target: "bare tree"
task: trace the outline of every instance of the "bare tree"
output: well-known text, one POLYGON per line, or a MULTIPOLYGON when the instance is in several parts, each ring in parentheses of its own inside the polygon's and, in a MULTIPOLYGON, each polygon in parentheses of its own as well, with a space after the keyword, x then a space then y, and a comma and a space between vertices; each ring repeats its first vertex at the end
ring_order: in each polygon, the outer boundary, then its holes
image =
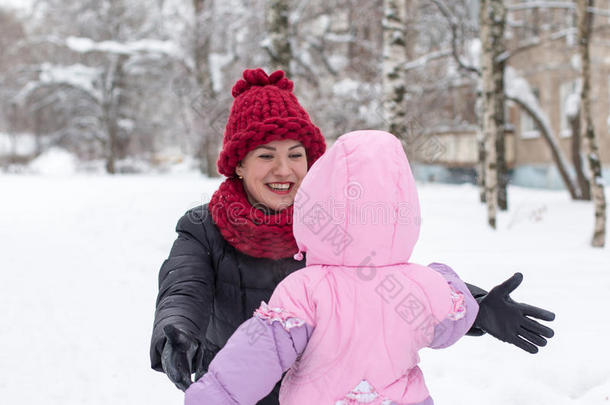
POLYGON ((175 125, 168 115, 172 114, 173 107, 167 84, 173 71, 173 65, 179 56, 173 43, 160 39, 163 35, 158 23, 158 10, 141 2, 118 0, 67 2, 56 0, 46 0, 36 3, 44 17, 29 22, 27 37, 12 44, 6 51, 6 55, 20 55, 22 62, 9 69, 20 89, 11 99, 18 107, 20 114, 28 117, 29 132, 35 132, 39 152, 52 145, 60 145, 84 159, 105 158, 108 172, 130 169, 125 167, 116 168, 117 160, 132 156, 150 158, 159 139, 175 125))
POLYGON ((388 131, 394 134, 406 144, 408 127, 405 106, 406 81, 404 67, 407 55, 405 25, 407 10, 407 3, 403 0, 384 0, 383 39, 383 60, 382 64, 383 80, 383 112, 388 131))
POLYGON ((590 44, 593 21, 593 14, 587 10, 594 7, 594 0, 576 0, 578 20, 578 44, 581 61, 581 79, 582 83, 581 96, 581 109, 584 121, 584 126, 583 130, 589 167, 591 174, 591 189, 595 210, 595 222, 592 243, 592 247, 604 247, 606 234, 606 205, 598 144, 592 118, 590 93, 591 85, 591 77, 590 44))
MULTIPOLYGON (((547 45, 555 41, 565 40, 567 44, 571 44, 576 34, 576 11, 573 2, 549 2, 537 1, 532 2, 512 4, 507 7, 517 13, 521 13, 518 23, 514 21, 516 34, 513 38, 523 38, 517 46, 504 56, 507 61, 519 53, 547 45), (564 18, 556 18, 556 12, 564 13, 564 18), (546 34, 542 40, 540 36, 544 34, 546 30, 546 34)), ((581 124, 580 111, 577 94, 571 94, 564 102, 568 105, 566 117, 571 133, 571 153, 573 168, 576 174, 576 182, 570 178, 567 164, 557 144, 556 137, 552 132, 545 113, 540 108, 534 108, 534 114, 530 113, 531 108, 524 108, 524 112, 529 115, 536 124, 551 150, 551 154, 565 185, 573 199, 582 200, 591 200, 589 183, 584 173, 584 166, 581 154, 582 140, 580 133, 581 124)), ((604 11, 589 6, 588 12, 594 14, 600 14, 604 15, 604 11)), ((516 104, 523 108, 523 103, 516 104)))
POLYGON ((12 143, 11 147, 12 151, 6 162, 0 162, 0 164, 9 163, 13 163, 17 158, 17 132, 24 127, 23 121, 19 115, 16 106, 12 101, 12 97, 18 91, 18 87, 14 82, 11 72, 13 66, 20 64, 20 56, 6 52, 14 43, 23 40, 25 33, 24 27, 21 21, 13 12, 0 8, 0 49, 2 49, 2 55, 0 58, 0 131, 7 129, 12 143))
POLYGON ((288 77, 291 77, 291 71, 290 66, 292 59, 292 50, 290 42, 290 29, 289 25, 290 5, 288 0, 271 0, 267 2, 266 21, 268 36, 268 40, 264 42, 264 47, 271 59, 271 66, 275 69, 280 69, 284 71, 288 77))
MULTIPOLYGON (((192 49, 193 73, 198 93, 197 97, 201 102, 199 107, 215 105, 217 95, 213 83, 210 62, 210 50, 213 31, 208 28, 213 20, 213 0, 193 0, 193 14, 192 49)), ((217 117, 199 110, 195 115, 195 131, 201 133, 201 141, 199 154, 201 165, 201 172, 211 177, 219 177, 216 162, 221 137, 214 129, 213 122, 217 117)))
MULTIPOLYGON (((542 40, 537 36, 539 27, 529 27, 530 21, 526 20, 511 21, 512 27, 513 46, 500 53, 494 61, 500 67, 496 70, 501 72, 512 58, 521 53, 543 45, 547 42, 561 40, 571 33, 571 19, 561 19, 562 24, 557 25, 555 19, 549 17, 550 13, 536 13, 539 8, 560 9, 569 14, 574 12, 574 4, 562 2, 530 2, 506 6, 510 11, 532 11, 535 25, 541 17, 545 17, 545 22, 550 24, 543 29, 554 31, 542 40), (526 34, 515 35, 515 30, 527 30, 526 34), (565 24, 566 20, 570 23, 566 28, 565 24), (519 41, 520 36, 526 37, 519 41)), ((548 118, 534 97, 524 97, 524 93, 515 93, 516 87, 521 87, 525 79, 518 77, 519 86, 511 85, 511 89, 505 92, 508 100, 514 101, 523 112, 531 118, 540 131, 550 151, 554 162, 568 191, 573 199, 587 199, 588 184, 584 176, 580 157, 578 135, 575 135, 572 141, 572 153, 575 172, 578 183, 574 182, 570 177, 569 165, 560 148, 556 137, 548 123, 548 118)), ((452 9, 442 0, 430 0, 437 8, 445 18, 451 34, 451 48, 450 53, 459 70, 466 75, 473 73, 480 76, 481 72, 477 67, 467 63, 461 48, 464 42, 463 31, 468 28, 468 24, 464 18, 459 18, 456 14, 456 9, 452 9)), ((484 143, 480 143, 479 155, 478 180, 481 187, 481 201, 486 202, 484 185, 485 175, 485 152, 484 143)), ((500 160, 504 154, 501 143, 497 144, 496 152, 500 160)), ((605 15, 603 11, 589 6, 588 13, 605 15)), ((500 174, 504 170, 498 170, 498 183, 506 180, 508 176, 500 174)), ((498 192, 499 205, 503 199, 498 192)), ((499 161, 498 168, 504 165, 499 161)), ((500 116, 500 107, 497 112, 500 116)))
POLYGON ((506 71, 506 77, 507 85, 505 88, 505 95, 506 99, 516 103, 519 108, 532 119, 549 148, 553 160, 568 191, 573 199, 578 199, 580 191, 569 175, 569 165, 551 128, 548 118, 540 106, 529 85, 525 79, 516 75, 515 70, 509 67, 506 71))
POLYGON ((112 174, 116 172, 116 160, 125 156, 129 137, 135 126, 135 111, 131 106, 138 103, 139 89, 133 84, 139 76, 146 76, 149 81, 154 71, 165 69, 162 57, 172 53, 173 46, 162 41, 147 40, 124 43, 113 41, 96 42, 88 38, 70 37, 63 39, 55 39, 55 45, 70 51, 85 59, 91 56, 92 65, 88 66, 81 63, 65 64, 53 64, 45 62, 37 67, 38 77, 26 83, 14 99, 17 104, 31 112, 37 114, 43 108, 52 106, 53 102, 60 101, 63 106, 66 117, 65 125, 58 131, 62 139, 83 139, 88 136, 100 145, 105 159, 107 172, 112 174))

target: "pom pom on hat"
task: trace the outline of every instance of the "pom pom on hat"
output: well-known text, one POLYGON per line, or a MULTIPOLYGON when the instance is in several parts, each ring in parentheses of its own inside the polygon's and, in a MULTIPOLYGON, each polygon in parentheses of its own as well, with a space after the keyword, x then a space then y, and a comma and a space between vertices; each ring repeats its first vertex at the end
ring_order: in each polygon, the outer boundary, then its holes
POLYGON ((280 70, 276 71, 269 76, 260 68, 255 69, 248 69, 243 72, 243 79, 238 80, 233 87, 232 92, 233 97, 235 98, 247 91, 253 86, 259 86, 261 87, 269 85, 273 85, 281 89, 286 90, 291 92, 293 89, 293 82, 286 78, 284 72, 280 70))

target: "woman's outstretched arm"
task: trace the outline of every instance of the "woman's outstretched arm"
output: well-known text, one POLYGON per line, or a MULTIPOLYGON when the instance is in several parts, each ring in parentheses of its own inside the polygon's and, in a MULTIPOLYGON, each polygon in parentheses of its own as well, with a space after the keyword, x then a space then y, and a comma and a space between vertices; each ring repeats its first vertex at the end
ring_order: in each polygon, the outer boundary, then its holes
POLYGON ((479 304, 479 311, 473 325, 466 335, 479 336, 487 333, 502 341, 512 344, 532 354, 538 352, 538 348, 547 345, 547 339, 554 337, 554 331, 550 328, 541 324, 532 318, 547 321, 553 321, 556 316, 553 312, 527 304, 514 302, 509 294, 516 289, 524 279, 522 273, 517 273, 510 278, 492 289, 489 293, 481 288, 471 284, 465 283, 469 290, 479 304))

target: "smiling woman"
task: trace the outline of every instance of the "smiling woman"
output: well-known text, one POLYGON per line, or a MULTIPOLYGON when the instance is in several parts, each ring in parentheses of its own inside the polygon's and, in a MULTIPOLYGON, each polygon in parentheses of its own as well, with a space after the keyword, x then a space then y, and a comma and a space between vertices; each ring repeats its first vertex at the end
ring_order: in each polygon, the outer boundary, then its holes
POLYGON ((289 207, 293 204, 296 192, 307 171, 307 161, 305 148, 299 141, 291 140, 281 140, 262 145, 249 152, 236 168, 236 172, 239 178, 243 180, 244 187, 249 201, 253 206, 271 210, 276 212, 289 207))
MULTIPOLYGON (((262 69, 244 71, 243 79, 235 84, 232 91, 234 101, 224 134, 223 147, 218 160, 218 171, 227 177, 212 197, 209 203, 191 210, 180 219, 177 226, 178 237, 159 273, 159 292, 150 352, 152 367, 165 373, 180 389, 185 390, 191 383, 191 373, 197 379, 206 371, 210 362, 242 322, 249 318, 262 301, 268 300, 276 286, 289 274, 303 267, 304 263, 292 257, 298 250, 292 231, 293 205, 296 193, 308 169, 325 152, 325 140, 292 92, 293 84, 280 70, 268 76, 262 69)), ((278 405, 279 385, 258 404, 278 405)))

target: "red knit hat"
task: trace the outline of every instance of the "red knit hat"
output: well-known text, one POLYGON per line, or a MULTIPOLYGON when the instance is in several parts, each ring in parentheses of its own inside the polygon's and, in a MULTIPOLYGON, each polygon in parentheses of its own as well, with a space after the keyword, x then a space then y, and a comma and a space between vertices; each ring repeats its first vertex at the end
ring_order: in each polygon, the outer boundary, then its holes
POLYGON ((232 92, 234 100, 226 127, 223 142, 223 147, 217 163, 219 172, 228 177, 235 177, 235 169, 237 165, 246 155, 250 151, 256 147, 276 140, 293 139, 301 142, 306 150, 309 168, 324 152, 326 147, 324 139, 318 127, 315 126, 292 92, 293 88, 293 82, 284 77, 284 71, 278 70, 268 76, 261 68, 256 69, 248 69, 243 72, 243 79, 238 80, 233 87, 232 92))

